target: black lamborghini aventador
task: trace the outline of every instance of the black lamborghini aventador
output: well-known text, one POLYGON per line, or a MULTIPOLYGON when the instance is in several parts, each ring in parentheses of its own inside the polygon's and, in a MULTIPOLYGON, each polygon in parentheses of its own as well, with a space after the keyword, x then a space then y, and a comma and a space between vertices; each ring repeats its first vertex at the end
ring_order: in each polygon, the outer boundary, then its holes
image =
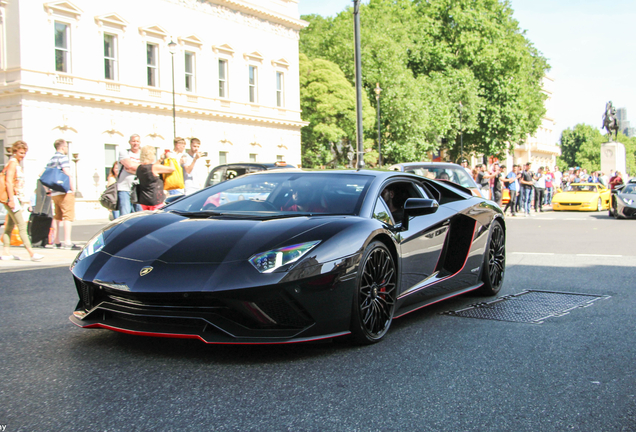
POLYGON ((609 216, 619 219, 628 218, 636 218, 636 180, 632 179, 624 185, 618 187, 612 191, 609 210, 609 216))
POLYGON ((251 174, 213 186, 181 199, 159 211, 136 213, 113 221, 89 241, 71 266, 80 302, 69 319, 79 327, 108 329, 131 334, 199 339, 208 343, 292 343, 346 335, 361 343, 374 343, 385 337, 393 319, 440 300, 474 290, 494 296, 503 284, 505 265, 505 222, 500 208, 458 185, 398 172, 352 171, 309 172, 286 170, 251 174))

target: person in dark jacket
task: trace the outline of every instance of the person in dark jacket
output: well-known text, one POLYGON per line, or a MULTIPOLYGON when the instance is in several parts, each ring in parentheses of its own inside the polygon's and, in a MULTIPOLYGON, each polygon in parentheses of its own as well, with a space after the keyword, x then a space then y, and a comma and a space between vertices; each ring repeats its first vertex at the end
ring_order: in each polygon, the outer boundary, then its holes
POLYGON ((143 210, 155 210, 163 206, 165 198, 163 181, 159 174, 168 174, 174 171, 174 167, 161 165, 166 154, 162 154, 159 161, 156 160, 156 149, 152 146, 148 145, 143 147, 140 154, 140 164, 137 169, 136 174, 139 182, 138 191, 138 204, 140 204, 143 210))

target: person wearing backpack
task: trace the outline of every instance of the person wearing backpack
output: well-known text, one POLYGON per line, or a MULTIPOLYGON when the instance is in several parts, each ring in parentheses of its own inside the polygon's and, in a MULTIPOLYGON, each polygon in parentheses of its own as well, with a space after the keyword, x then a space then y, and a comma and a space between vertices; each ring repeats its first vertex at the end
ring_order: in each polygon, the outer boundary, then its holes
POLYGON ((137 212, 142 210, 139 204, 132 204, 130 197, 131 190, 136 174, 136 170, 140 163, 139 159, 140 155, 141 141, 139 134, 132 134, 129 140, 130 150, 121 150, 119 156, 119 162, 121 166, 118 175, 117 182, 118 209, 121 217, 133 212, 137 212))
POLYGON ((71 237, 72 223, 75 218, 75 188, 73 180, 70 175, 70 164, 68 156, 68 143, 63 139, 57 139, 54 144, 56 152, 49 161, 46 168, 56 168, 60 170, 69 177, 70 184, 70 188, 67 192, 51 191, 51 197, 54 204, 54 229, 55 233, 54 240, 54 247, 60 249, 78 250, 82 248, 71 242, 71 237), (60 229, 63 225, 64 231, 64 244, 60 239, 60 229))
POLYGON ((24 158, 28 150, 28 145, 23 141, 16 141, 11 148, 12 156, 7 165, 2 172, 2 178, 4 186, 0 194, 0 198, 7 211, 7 221, 5 225, 2 238, 3 242, 3 253, 0 257, 1 260, 20 260, 19 256, 10 254, 11 238, 11 234, 15 226, 17 226, 22 240, 25 247, 30 256, 32 261, 39 261, 44 258, 42 255, 34 253, 27 231, 27 226, 23 217, 22 208, 25 203, 28 203, 24 191, 24 175, 20 163, 24 158))

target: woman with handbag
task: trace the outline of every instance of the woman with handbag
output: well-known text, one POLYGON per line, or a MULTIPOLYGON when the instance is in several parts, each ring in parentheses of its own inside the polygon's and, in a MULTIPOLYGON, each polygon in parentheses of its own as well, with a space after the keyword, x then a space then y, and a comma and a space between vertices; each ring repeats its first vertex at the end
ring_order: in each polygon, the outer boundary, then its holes
MULTIPOLYGON (((107 183, 106 185, 107 187, 114 183, 116 183, 118 178, 119 172, 119 162, 117 161, 115 162, 114 162, 109 172, 107 179, 107 183)), ((119 210, 112 210, 111 213, 112 220, 117 219, 120 215, 120 214, 119 210)))
POLYGON ((3 200, 3 204, 6 208, 8 216, 4 229, 3 238, 3 253, 0 257, 1 260, 20 260, 19 256, 10 254, 11 234, 15 226, 17 226, 24 245, 31 258, 32 261, 39 261, 44 258, 42 255, 34 253, 27 233, 26 224, 22 212, 22 206, 29 203, 24 194, 24 175, 20 163, 24 158, 28 150, 27 144, 23 141, 16 141, 12 146, 12 156, 7 165, 3 171, 5 182, 6 201, 3 200))
POLYGON ((162 207, 165 199, 164 190, 164 183, 159 174, 167 174, 172 173, 175 169, 171 166, 165 166, 161 164, 165 158, 165 154, 162 154, 160 160, 156 162, 156 151, 155 147, 149 145, 142 147, 140 155, 140 164, 137 169, 136 175, 139 182, 139 186, 132 186, 138 188, 138 198, 137 203, 140 204, 143 210, 155 210, 162 207))

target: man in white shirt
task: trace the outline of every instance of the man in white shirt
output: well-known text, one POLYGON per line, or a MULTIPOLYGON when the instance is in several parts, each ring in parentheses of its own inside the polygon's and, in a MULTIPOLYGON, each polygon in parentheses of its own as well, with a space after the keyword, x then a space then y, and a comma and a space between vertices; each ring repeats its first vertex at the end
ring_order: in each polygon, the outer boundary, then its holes
POLYGON ((75 218, 75 188, 73 179, 70 173, 70 165, 68 155, 68 143, 63 139, 57 139, 54 144, 56 152, 47 164, 47 168, 58 168, 69 177, 70 185, 70 190, 67 192, 51 191, 51 195, 55 210, 54 215, 54 246, 57 248, 76 250, 82 249, 71 242, 71 235, 72 223, 75 218), (62 226, 64 229, 64 244, 60 239, 60 230, 62 226))
POLYGON ((555 166, 554 169, 553 173, 552 173, 554 178, 553 183, 553 187, 556 192, 556 188, 561 188, 563 175, 560 170, 558 166, 555 166))
POLYGON ((130 193, 133 181, 136 176, 136 170, 140 163, 139 159, 140 153, 140 135, 134 134, 129 138, 130 150, 124 150, 120 151, 119 156, 120 169, 117 181, 118 208, 121 216, 134 212, 141 211, 141 206, 138 204, 132 204, 130 200, 130 193))
POLYGON ((190 149, 185 153, 184 172, 185 194, 188 195, 193 193, 201 189, 203 184, 204 179, 202 179, 201 168, 204 166, 200 162, 197 166, 197 162, 204 154, 199 151, 201 143, 198 138, 190 138, 190 149))
POLYGON ((546 187, 546 179, 544 173, 544 168, 542 165, 534 176, 534 204, 535 212, 543 212, 542 208, 543 204, 546 187))

